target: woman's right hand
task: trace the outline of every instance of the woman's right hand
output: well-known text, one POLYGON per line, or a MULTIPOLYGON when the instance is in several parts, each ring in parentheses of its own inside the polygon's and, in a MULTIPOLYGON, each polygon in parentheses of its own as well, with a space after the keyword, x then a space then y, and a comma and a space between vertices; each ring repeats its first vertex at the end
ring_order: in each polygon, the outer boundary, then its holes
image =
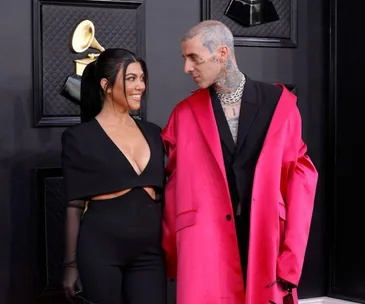
POLYGON ((71 300, 75 295, 75 287, 78 277, 78 271, 76 267, 66 267, 65 270, 63 282, 63 288, 67 299, 71 300))

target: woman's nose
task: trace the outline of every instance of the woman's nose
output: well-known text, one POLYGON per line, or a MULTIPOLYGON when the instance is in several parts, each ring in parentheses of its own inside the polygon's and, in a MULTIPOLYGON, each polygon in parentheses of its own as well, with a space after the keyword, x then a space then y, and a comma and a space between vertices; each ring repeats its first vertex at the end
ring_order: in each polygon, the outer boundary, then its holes
POLYGON ((139 90, 144 90, 145 88, 145 83, 143 81, 139 81, 136 85, 136 89, 139 90))

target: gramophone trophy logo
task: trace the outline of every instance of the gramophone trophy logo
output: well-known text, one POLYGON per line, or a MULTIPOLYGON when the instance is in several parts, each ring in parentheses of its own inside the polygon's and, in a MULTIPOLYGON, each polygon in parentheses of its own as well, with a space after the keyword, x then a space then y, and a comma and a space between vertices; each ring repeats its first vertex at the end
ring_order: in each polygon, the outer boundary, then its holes
POLYGON ((279 17, 275 8, 273 4, 270 0, 231 0, 226 9, 224 14, 228 17, 245 27, 249 27, 279 20, 279 17))
POLYGON ((81 84, 81 77, 84 70, 87 65, 92 62, 96 60, 100 53, 105 50, 103 46, 99 43, 95 37, 95 27, 91 20, 84 20, 78 24, 75 29, 72 36, 71 45, 74 52, 79 53, 83 53, 90 48, 100 52, 98 53, 88 53, 87 57, 79 59, 74 59, 75 65, 75 74, 68 76, 62 88, 61 95, 62 95, 73 102, 79 104, 80 100, 81 84))

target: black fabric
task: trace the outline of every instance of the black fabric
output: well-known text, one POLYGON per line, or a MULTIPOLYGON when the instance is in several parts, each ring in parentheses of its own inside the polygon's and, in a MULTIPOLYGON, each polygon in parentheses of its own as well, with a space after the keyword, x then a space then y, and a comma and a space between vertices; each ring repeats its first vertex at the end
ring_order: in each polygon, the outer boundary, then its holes
POLYGON ((83 286, 83 296, 89 301, 101 304, 119 304, 123 303, 134 304, 166 304, 166 279, 161 242, 161 225, 162 204, 161 200, 153 200, 143 188, 134 188, 123 195, 112 199, 91 201, 81 221, 77 251, 77 261, 81 282, 83 286))
POLYGON ((274 112, 282 92, 281 87, 255 81, 246 76, 246 81, 243 93, 240 111, 237 145, 234 145, 233 139, 218 96, 212 88, 210 90, 212 105, 220 137, 227 179, 230 192, 233 209, 236 214, 236 228, 243 272, 245 277, 247 269, 248 250, 251 195, 256 164, 259 156, 274 112), (240 215, 237 214, 239 204, 241 209, 240 215))
MULTIPOLYGON (((146 140, 150 150, 150 159, 141 174, 137 174, 129 161, 107 134, 96 119, 68 128, 62 135, 62 165, 67 198, 70 202, 66 222, 66 261, 71 261, 76 255, 77 265, 83 289, 78 295, 91 303, 106 304, 121 304, 122 293, 128 304, 164 304, 166 295, 165 271, 161 243, 161 234, 163 197, 161 196, 165 181, 163 144, 160 136, 161 128, 154 124, 136 119, 136 123, 146 140), (101 200, 92 200, 93 196, 129 189, 131 190, 116 198, 101 200), (157 198, 153 200, 143 187, 155 188, 157 198), (84 200, 88 201, 86 211, 79 210, 79 206, 84 207, 84 200)), ((73 284, 75 278, 66 274, 67 284, 73 284)))
POLYGON ((88 200, 92 197, 101 194, 114 192, 135 187, 152 186, 163 190, 165 180, 164 163, 164 154, 162 142, 160 135, 161 128, 154 124, 146 121, 135 119, 135 121, 145 137, 149 145, 151 153, 151 157, 147 166, 141 175, 136 174, 136 173, 128 161, 107 135, 95 118, 90 121, 79 124, 66 130, 62 135, 62 164, 66 195, 68 201, 77 200, 88 200))

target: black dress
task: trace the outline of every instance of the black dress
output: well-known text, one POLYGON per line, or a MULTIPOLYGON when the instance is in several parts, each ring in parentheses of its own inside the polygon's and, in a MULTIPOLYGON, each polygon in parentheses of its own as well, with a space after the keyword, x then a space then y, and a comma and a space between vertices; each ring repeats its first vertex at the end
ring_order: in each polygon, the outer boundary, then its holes
POLYGON ((137 173, 125 156, 103 130, 97 120, 92 120, 67 129, 62 136, 62 161, 66 193, 68 201, 79 200, 89 201, 87 209, 82 218, 78 237, 77 250, 77 264, 84 292, 84 296, 90 301, 102 304, 120 304, 122 296, 128 304, 143 304, 148 303, 162 304, 166 303, 166 284, 164 264, 161 243, 161 230, 162 196, 165 179, 164 164, 164 153, 160 134, 161 128, 154 124, 140 120, 134 120, 144 136, 150 148, 150 160, 141 174, 137 173), (95 196, 132 188, 129 192, 115 198, 100 200, 91 200, 95 196), (154 200, 143 188, 147 186, 154 188, 158 197, 154 200))

